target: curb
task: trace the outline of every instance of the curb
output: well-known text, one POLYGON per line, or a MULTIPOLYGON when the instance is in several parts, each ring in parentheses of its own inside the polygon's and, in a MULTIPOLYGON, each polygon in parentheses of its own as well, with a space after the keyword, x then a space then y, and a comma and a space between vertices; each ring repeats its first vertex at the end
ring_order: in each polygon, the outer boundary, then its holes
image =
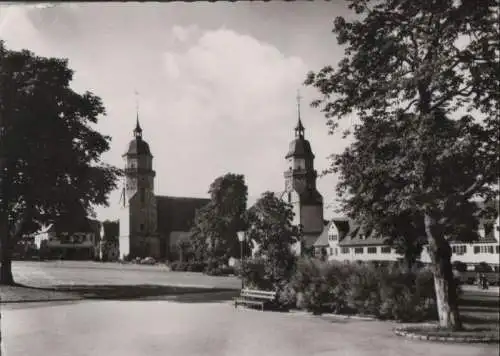
POLYGON ((319 316, 321 317, 325 317, 343 319, 348 319, 366 321, 373 321, 377 320, 377 318, 370 316, 349 315, 341 314, 336 314, 326 313, 319 316))
POLYGON ((499 343, 500 341, 499 337, 487 337, 465 336, 456 337, 448 336, 436 336, 419 334, 414 332, 408 331, 403 328, 397 328, 393 330, 395 334, 399 336, 404 337, 415 340, 426 341, 444 342, 453 343, 480 343, 484 344, 499 343))
POLYGON ((374 317, 368 316, 350 315, 340 314, 326 313, 319 315, 314 315, 313 313, 305 311, 299 310, 291 310, 289 313, 293 315, 297 315, 314 317, 327 318, 334 318, 346 320, 347 319, 366 321, 373 321, 378 320, 374 317))

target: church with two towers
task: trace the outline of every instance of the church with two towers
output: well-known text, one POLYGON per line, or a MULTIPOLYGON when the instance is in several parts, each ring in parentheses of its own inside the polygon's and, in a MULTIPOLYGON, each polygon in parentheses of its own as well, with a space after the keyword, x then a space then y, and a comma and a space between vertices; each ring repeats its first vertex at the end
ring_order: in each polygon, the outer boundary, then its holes
MULTIPOLYGON (((194 220, 196 210, 207 204, 209 199, 186 197, 160 196, 155 194, 155 182, 156 174, 153 168, 153 156, 148 144, 144 139, 138 116, 136 126, 126 152, 123 156, 125 163, 125 172, 121 202, 121 209, 119 221, 120 231, 119 245, 121 257, 152 257, 158 260, 171 260, 175 258, 177 242, 181 239, 187 239, 194 220)), ((301 227, 303 247, 310 248, 324 229, 323 210, 323 198, 316 187, 317 173, 314 167, 314 156, 309 141, 305 139, 305 129, 302 123, 299 110, 298 122, 295 128, 295 137, 290 143, 288 152, 285 157, 289 168, 284 172, 285 188, 280 194, 281 198, 291 204, 295 215, 294 224, 301 227)))

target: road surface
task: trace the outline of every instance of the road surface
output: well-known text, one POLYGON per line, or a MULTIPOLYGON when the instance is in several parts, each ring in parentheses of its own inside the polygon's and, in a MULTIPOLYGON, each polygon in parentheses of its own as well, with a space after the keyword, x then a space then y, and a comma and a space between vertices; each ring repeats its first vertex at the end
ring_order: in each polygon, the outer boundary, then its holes
POLYGON ((68 304, 25 306, 8 306, 2 310, 2 334, 5 356, 36 356, 40 355, 63 356, 158 356, 173 355, 192 356, 305 356, 342 356, 402 356, 424 355, 443 356, 488 356, 498 355, 498 345, 445 344, 410 340, 394 335, 391 330, 394 324, 385 322, 330 319, 322 319, 302 314, 293 314, 236 309, 227 302, 213 303, 187 303, 167 301, 85 301, 68 304))

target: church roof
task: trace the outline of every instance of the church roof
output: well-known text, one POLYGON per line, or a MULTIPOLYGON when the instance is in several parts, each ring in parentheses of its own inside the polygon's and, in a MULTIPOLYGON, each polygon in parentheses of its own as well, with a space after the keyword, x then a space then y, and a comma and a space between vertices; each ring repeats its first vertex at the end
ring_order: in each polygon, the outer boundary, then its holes
POLYGON ((142 129, 140 125, 139 117, 137 113, 136 126, 133 132, 134 138, 129 144, 128 149, 125 155, 147 155, 152 157, 151 151, 149 146, 147 142, 143 140, 142 135, 142 129))
POLYGON ((129 144, 128 149, 126 153, 126 155, 147 155, 152 156, 148 143, 141 138, 137 138, 132 140, 129 144))
POLYGON ((196 211, 210 202, 210 199, 185 197, 161 196, 157 196, 158 228, 159 232, 184 231, 189 231, 193 224, 196 211))
POLYGON ((307 140, 303 137, 297 137, 297 138, 290 142, 288 152, 285 158, 288 158, 293 156, 296 157, 303 157, 305 158, 310 157, 314 158, 314 155, 312 151, 311 146, 308 140, 307 140))

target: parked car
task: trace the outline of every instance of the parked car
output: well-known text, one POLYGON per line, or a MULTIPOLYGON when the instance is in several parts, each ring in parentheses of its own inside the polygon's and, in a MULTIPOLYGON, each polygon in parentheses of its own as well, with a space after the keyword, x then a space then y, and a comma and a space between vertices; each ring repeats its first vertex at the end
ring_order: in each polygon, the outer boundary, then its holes
POLYGON ((143 259, 139 262, 142 264, 148 265, 152 265, 156 264, 156 262, 154 258, 151 257, 147 257, 143 259))

